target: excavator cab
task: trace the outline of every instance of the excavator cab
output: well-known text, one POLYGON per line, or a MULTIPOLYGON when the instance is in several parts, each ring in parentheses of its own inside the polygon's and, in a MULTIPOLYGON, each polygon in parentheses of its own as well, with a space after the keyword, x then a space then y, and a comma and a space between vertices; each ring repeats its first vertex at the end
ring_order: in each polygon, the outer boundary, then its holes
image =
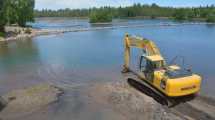
POLYGON ((142 55, 140 59, 140 71, 145 75, 146 79, 150 81, 151 82, 153 82, 154 78, 154 75, 155 71, 162 70, 165 68, 165 63, 163 58, 161 57, 163 56, 158 55, 154 55, 148 56, 142 55))
POLYGON ((141 72, 152 71, 160 69, 164 69, 165 65, 164 59, 161 57, 163 56, 157 55, 148 56, 142 55, 140 59, 140 70, 141 72))

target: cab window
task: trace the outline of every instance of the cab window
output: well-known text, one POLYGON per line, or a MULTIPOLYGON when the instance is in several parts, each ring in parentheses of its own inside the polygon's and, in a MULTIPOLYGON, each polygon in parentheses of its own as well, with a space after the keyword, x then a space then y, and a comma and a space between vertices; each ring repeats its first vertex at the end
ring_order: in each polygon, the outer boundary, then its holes
POLYGON ((153 62, 151 61, 147 61, 147 63, 146 67, 150 70, 159 69, 163 67, 164 66, 163 61, 157 61, 153 62))

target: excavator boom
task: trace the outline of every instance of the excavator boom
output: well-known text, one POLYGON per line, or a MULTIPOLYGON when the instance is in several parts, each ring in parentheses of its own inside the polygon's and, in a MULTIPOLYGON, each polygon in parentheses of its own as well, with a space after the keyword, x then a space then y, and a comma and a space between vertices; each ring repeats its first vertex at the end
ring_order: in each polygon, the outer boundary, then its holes
POLYGON ((143 50, 147 56, 152 56, 156 55, 161 57, 162 59, 162 57, 158 48, 153 41, 143 38, 137 37, 136 36, 134 37, 127 34, 126 35, 124 40, 125 44, 124 42, 125 46, 125 56, 124 60, 125 62, 123 72, 128 72, 130 59, 130 48, 133 47, 138 48, 143 50))

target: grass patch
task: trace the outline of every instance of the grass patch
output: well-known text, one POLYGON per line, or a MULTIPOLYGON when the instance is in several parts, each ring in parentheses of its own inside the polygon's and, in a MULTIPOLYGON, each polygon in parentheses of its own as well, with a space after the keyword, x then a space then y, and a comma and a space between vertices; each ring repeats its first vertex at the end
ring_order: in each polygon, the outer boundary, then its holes
POLYGON ((1 32, 0 33, 0 37, 5 37, 5 33, 1 32))

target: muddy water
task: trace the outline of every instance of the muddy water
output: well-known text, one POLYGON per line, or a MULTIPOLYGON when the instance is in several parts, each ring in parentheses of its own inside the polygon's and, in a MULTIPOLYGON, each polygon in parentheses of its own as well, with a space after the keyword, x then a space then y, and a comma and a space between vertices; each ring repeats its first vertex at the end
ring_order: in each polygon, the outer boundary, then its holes
MULTIPOLYGON (((214 52, 215 50, 215 26, 211 25, 191 25, 187 26, 152 27, 140 28, 122 28, 110 30, 79 32, 68 33, 57 35, 39 36, 29 40, 18 41, 0 45, 0 95, 12 90, 44 82, 55 84, 65 89, 65 93, 60 102, 43 109, 39 112, 33 115, 25 116, 20 115, 20 120, 24 117, 31 120, 40 118, 45 119, 64 119, 73 118, 77 120, 90 119, 94 120, 109 119, 124 119, 119 115, 114 112, 114 111, 95 104, 81 93, 83 88, 96 82, 103 82, 124 80, 120 72, 123 61, 123 37, 126 32, 133 34, 144 36, 155 41, 166 59, 170 61, 177 55, 185 57, 185 66, 191 66, 193 70, 203 76, 203 81, 201 93, 211 97, 215 97, 215 90, 214 86, 215 82, 215 66, 214 62, 215 56, 214 52)), ((42 29, 59 29, 67 27, 77 28, 84 27, 95 27, 88 24, 86 20, 68 19, 53 19, 47 18, 45 19, 37 19, 37 23, 32 26, 42 29)), ((167 20, 115 20, 112 26, 118 26, 126 24, 148 24, 175 23, 167 20)), ((137 67, 137 64, 140 53, 135 49, 131 52, 133 53, 132 58, 133 67, 137 67)))

